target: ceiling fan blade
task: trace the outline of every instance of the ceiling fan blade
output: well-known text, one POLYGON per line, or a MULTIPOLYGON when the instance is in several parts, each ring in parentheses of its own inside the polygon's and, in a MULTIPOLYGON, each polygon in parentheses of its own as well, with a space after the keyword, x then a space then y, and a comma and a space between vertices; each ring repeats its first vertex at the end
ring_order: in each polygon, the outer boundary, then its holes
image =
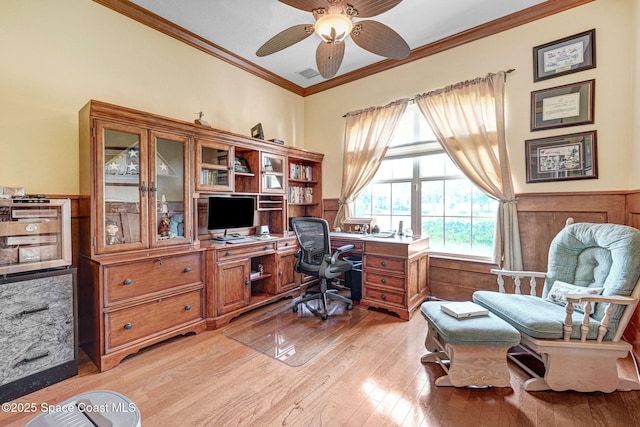
POLYGON ((349 1, 358 12, 357 18, 366 18, 375 16, 385 12, 393 8, 403 1, 401 0, 356 0, 352 1, 349 1))
POLYGON ((410 48, 403 38, 391 28, 379 22, 370 20, 360 21, 355 24, 351 34, 353 41, 360 47, 370 52, 392 59, 404 59, 410 54, 410 48))
POLYGON ((316 59, 318 70, 322 76, 322 77, 327 79, 335 76, 343 60, 345 49, 345 45, 343 42, 337 43, 331 43, 321 42, 318 47, 316 53, 316 59))
POLYGON ((278 0, 281 2, 290 6, 301 10, 310 12, 315 9, 320 8, 328 8, 328 0, 278 0))
POLYGON ((307 24, 301 24, 289 28, 275 35, 265 43, 257 50, 256 55, 260 57, 266 56, 274 53, 291 46, 305 39, 313 33, 313 25, 307 24))

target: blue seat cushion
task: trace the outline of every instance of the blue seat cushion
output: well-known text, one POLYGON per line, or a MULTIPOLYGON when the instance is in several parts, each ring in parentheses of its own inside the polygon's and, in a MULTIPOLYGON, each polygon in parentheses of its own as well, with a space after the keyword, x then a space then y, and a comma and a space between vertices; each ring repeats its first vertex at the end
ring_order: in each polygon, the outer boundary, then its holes
MULTIPOLYGON (((476 291, 473 295, 473 301, 489 310, 496 315, 509 323, 518 330, 532 337, 542 339, 563 339, 563 329, 566 313, 565 308, 536 296, 516 294, 511 294, 489 291, 476 291)), ((573 324, 572 338, 580 339, 580 328, 584 314, 575 311, 572 316, 573 324)), ((596 339, 598 334, 599 321, 591 317, 587 339, 596 339)))
POLYGON ((440 308, 442 302, 434 301, 428 301, 421 304, 421 312, 424 317, 438 332, 444 341, 453 345, 500 346, 506 346, 511 347, 519 344, 520 340, 520 334, 515 328, 491 313, 485 316, 470 317, 461 319, 455 318, 443 312, 440 308))

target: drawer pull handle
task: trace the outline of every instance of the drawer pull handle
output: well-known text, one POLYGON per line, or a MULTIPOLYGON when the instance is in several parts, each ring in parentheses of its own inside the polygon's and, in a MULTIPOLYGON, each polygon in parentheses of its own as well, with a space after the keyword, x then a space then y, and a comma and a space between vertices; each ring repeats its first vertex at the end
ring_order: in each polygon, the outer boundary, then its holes
POLYGON ((45 351, 47 352, 31 357, 26 357, 14 365, 14 369, 24 364, 32 362, 46 357, 49 355, 49 351, 45 351))
POLYGON ((387 297, 386 294, 382 293, 384 294, 381 294, 380 296, 382 300, 386 300, 387 297))
POLYGON ((128 278, 124 280, 123 283, 124 286, 128 286, 132 284, 132 280, 128 278))
POLYGON ((161 265, 163 264, 163 262, 162 258, 157 258, 156 261, 157 262, 161 265))
POLYGON ((185 311, 190 311, 192 307, 190 306, 192 305, 187 305, 184 307, 185 311))
POLYGON ((381 264, 381 266, 385 267, 387 265, 385 261, 382 261, 381 264))
POLYGON ((279 269, 278 274, 281 278, 283 276, 283 272, 284 271, 280 270, 279 269))
POLYGON ((186 267, 184 270, 185 273, 187 273, 191 272, 191 268, 190 267, 186 267))
POLYGON ((124 329, 129 330, 133 328, 133 327, 132 323, 127 323, 124 325, 124 329))
POLYGON ((386 282, 387 282, 385 278, 382 278, 381 281, 382 284, 386 284, 386 282))
POLYGON ((227 256, 231 256, 232 252, 231 254, 231 251, 226 251, 225 254, 227 256))
POLYGON ((49 309, 49 305, 45 306, 29 310, 25 310, 20 313, 19 313, 17 317, 20 317, 25 316, 30 314, 34 314, 40 312, 45 311, 49 309))
POLYGON ((268 250, 269 248, 269 246, 264 246, 264 250, 268 250))
POLYGON ((250 286, 250 282, 249 278, 245 278, 245 286, 250 286))

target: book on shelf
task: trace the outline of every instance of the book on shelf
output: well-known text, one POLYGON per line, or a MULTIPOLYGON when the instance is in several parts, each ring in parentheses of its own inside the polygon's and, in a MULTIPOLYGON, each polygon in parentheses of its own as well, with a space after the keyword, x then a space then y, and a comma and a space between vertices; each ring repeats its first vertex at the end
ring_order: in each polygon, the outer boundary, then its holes
POLYGON ((311 165, 307 165, 296 163, 290 163, 290 172, 289 177, 292 179, 312 181, 313 177, 313 168, 311 165))
POLYGON ((289 203, 298 204, 309 204, 313 203, 313 188, 311 187, 290 186, 289 188, 288 197, 289 203))

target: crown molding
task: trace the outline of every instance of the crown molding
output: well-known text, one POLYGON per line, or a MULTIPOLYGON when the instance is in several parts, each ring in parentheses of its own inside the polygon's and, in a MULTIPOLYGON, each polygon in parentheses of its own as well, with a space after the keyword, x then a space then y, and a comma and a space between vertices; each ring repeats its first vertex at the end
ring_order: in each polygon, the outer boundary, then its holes
POLYGON ((374 74, 391 69, 513 28, 595 1, 596 0, 548 0, 542 3, 426 45, 413 49, 408 57, 402 60, 384 60, 306 88, 297 85, 167 20, 126 0, 93 0, 93 1, 178 40, 293 93, 304 97, 355 81, 374 74))

